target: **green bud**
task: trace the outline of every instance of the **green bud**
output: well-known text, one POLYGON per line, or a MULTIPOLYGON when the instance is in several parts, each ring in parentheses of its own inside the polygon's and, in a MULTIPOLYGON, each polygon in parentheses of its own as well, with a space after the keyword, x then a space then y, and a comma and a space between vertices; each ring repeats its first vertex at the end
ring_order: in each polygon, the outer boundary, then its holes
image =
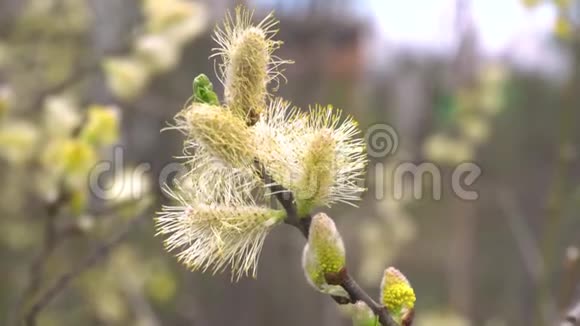
POLYGON ((199 103, 203 103, 213 105, 219 105, 219 101, 217 96, 213 89, 213 85, 209 79, 205 74, 201 74, 194 78, 193 85, 193 102, 199 103))
POLYGON ((342 239, 332 219, 327 215, 323 213, 317 213, 312 219, 310 227, 309 239, 308 243, 312 250, 321 269, 324 274, 329 273, 339 273, 345 266, 345 251, 342 239))
POLYGON ((312 218, 309 234, 309 239, 307 244, 304 249, 302 263, 306 278, 313 287, 324 293, 340 296, 348 297, 343 288, 337 285, 330 285, 327 278, 336 278, 343 270, 345 266, 345 252, 343 243, 340 235, 332 219, 323 213, 319 213, 312 218))
POLYGON ((315 289, 323 293, 335 296, 339 296, 349 298, 348 294, 341 286, 337 285, 329 285, 325 279, 325 275, 322 268, 317 260, 316 256, 310 248, 308 244, 306 244, 303 251, 302 261, 302 265, 305 276, 309 284, 315 289))
POLYGON ((353 326, 375 326, 379 325, 377 318, 370 308, 365 303, 361 301, 357 301, 355 304, 351 304, 347 306, 346 310, 347 314, 351 317, 353 322, 353 326))

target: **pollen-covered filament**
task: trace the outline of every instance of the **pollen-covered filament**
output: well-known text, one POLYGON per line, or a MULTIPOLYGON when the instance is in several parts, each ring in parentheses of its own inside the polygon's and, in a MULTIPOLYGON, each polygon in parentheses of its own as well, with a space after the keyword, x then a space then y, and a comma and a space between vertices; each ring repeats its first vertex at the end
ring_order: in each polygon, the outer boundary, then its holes
POLYGON ((267 93, 266 86, 268 82, 268 76, 267 71, 270 58, 269 45, 265 35, 260 29, 253 27, 244 31, 236 40, 232 46, 230 62, 227 68, 225 76, 225 96, 226 102, 233 111, 240 116, 244 117, 248 123, 252 125, 256 123, 265 107, 265 102, 267 93))
POLYGON ((231 265, 232 278, 237 279, 244 275, 256 275, 256 267, 263 242, 269 230, 284 219, 285 212, 257 206, 233 206, 200 204, 191 206, 171 207, 166 207, 165 211, 157 219, 158 233, 170 235, 164 242, 168 251, 178 251, 177 258, 193 270, 211 270, 215 273, 224 269, 227 265, 231 265))
POLYGON ((314 133, 306 151, 303 162, 304 166, 304 172, 296 187, 296 198, 299 216, 303 216, 309 213, 312 208, 324 202, 330 195, 331 188, 335 181, 335 177, 336 173, 335 169, 336 153, 336 143, 332 136, 331 130, 323 129, 314 133))
POLYGON ((314 207, 321 206, 328 206, 337 202, 352 204, 359 199, 364 189, 362 185, 366 162, 364 141, 356 136, 360 133, 356 121, 349 117, 341 117, 341 111, 330 107, 317 106, 304 113, 295 108, 290 108, 290 104, 281 100, 275 100, 269 106, 259 122, 253 128, 257 144, 257 156, 277 183, 294 193, 300 217, 307 216, 314 207))
POLYGON ((218 106, 210 105, 202 103, 192 103, 190 107, 182 113, 183 119, 181 129, 185 130, 195 141, 201 144, 214 155, 219 158, 225 163, 233 167, 245 167, 253 161, 255 150, 253 136, 251 132, 244 121, 234 115, 228 109, 218 106))
POLYGON ((219 57, 220 61, 218 65, 220 79, 224 85, 225 97, 225 102, 235 114, 245 119, 248 125, 253 125, 258 121, 261 114, 266 109, 266 100, 269 96, 267 86, 272 81, 277 81, 281 74, 280 66, 292 62, 287 60, 282 60, 273 54, 275 50, 279 48, 281 42, 272 39, 277 32, 275 28, 278 22, 271 14, 266 16, 259 24, 252 25, 252 12, 238 7, 233 16, 228 14, 223 26, 216 28, 214 39, 218 44, 213 56, 219 57))

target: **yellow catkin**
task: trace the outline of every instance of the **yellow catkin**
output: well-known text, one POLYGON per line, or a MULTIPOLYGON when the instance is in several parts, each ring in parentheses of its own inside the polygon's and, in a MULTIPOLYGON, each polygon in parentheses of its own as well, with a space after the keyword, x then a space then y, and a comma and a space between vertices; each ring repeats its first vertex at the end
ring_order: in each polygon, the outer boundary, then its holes
POLYGON ((307 150, 304 160, 304 173, 298 184, 296 191, 296 199, 300 216, 309 213, 311 209, 323 202, 330 194, 331 188, 335 181, 336 143, 332 136, 332 131, 325 129, 321 129, 314 134, 307 150))
POLYGON ((234 281, 245 275, 256 276, 256 269, 259 257, 265 238, 273 226, 281 222, 285 217, 285 212, 257 206, 249 206, 239 202, 235 205, 212 205, 189 203, 179 198, 180 206, 166 206, 155 221, 158 233, 166 236, 165 245, 168 251, 175 251, 178 259, 192 270, 219 272, 230 266, 234 281))
POLYGON ((253 161, 255 150, 255 146, 251 132, 244 121, 225 108, 201 103, 193 103, 182 115, 185 121, 183 127, 189 135, 193 139, 201 144, 209 151, 224 162, 234 167, 245 167, 253 161))
POLYGON ((279 48, 281 42, 272 39, 277 32, 275 28, 278 22, 270 13, 262 21, 254 25, 252 23, 253 13, 241 7, 237 7, 234 16, 228 13, 222 26, 218 26, 215 31, 214 38, 218 45, 213 54, 221 59, 218 65, 221 80, 224 85, 225 101, 228 107, 236 114, 245 119, 248 125, 255 125, 260 116, 266 108, 266 100, 268 96, 268 84, 272 81, 277 81, 281 74, 280 66, 291 62, 286 60, 282 60, 273 54, 275 50, 279 48))
POLYGON ((234 43, 231 50, 231 59, 226 71, 225 86, 225 99, 230 108, 237 114, 244 117, 248 124, 252 125, 256 123, 266 106, 265 102, 267 94, 266 86, 268 81, 268 64, 270 59, 269 46, 268 41, 263 31, 252 26, 242 33, 234 43))
POLYGON ((414 291, 409 282, 406 278, 400 271, 393 267, 390 267, 385 270, 381 284, 381 303, 385 305, 395 320, 400 321, 406 313, 413 309, 416 299, 414 291))
POLYGON ((81 132, 81 138, 92 144, 99 146, 102 145, 109 145, 113 143, 118 139, 119 127, 119 117, 118 108, 109 106, 92 105, 88 110, 88 115, 87 122, 84 126, 81 132))

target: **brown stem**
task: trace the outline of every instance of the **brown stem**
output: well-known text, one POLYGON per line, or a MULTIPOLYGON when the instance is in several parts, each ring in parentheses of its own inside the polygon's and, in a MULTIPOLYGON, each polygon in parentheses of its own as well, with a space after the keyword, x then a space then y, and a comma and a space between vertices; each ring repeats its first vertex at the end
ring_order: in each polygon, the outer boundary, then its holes
POLYGON ((46 290, 32 305, 25 317, 25 322, 27 326, 35 326, 37 315, 62 291, 76 278, 85 271, 107 256, 118 245, 125 240, 131 230, 141 222, 146 215, 146 214, 134 219, 125 226, 126 227, 106 242, 97 247, 83 262, 71 270, 63 274, 55 281, 53 285, 46 290))
POLYGON ((387 308, 379 304, 372 299, 356 282, 349 273, 345 270, 345 274, 343 279, 340 284, 346 291, 354 302, 361 301, 365 303, 373 312, 379 319, 380 325, 389 326, 397 326, 397 323, 393 319, 388 312, 387 308))
MULTIPOLYGON (((375 301, 358 285, 354 279, 348 272, 346 268, 344 268, 333 283, 340 286, 348 293, 350 300, 340 297, 331 296, 334 301, 339 305, 354 303, 361 301, 365 303, 373 312, 378 318, 382 326, 398 326, 385 307, 379 304, 375 301)), ((262 165, 257 162, 256 163, 259 168, 260 175, 269 186, 270 190, 285 210, 287 214, 285 223, 298 229, 308 241, 309 230, 312 217, 310 215, 304 216, 298 216, 297 210, 293 194, 282 186, 274 182, 262 165)))
POLYGON ((44 223, 42 247, 31 263, 29 270, 29 282, 16 301, 13 316, 14 319, 9 320, 9 325, 15 322, 21 312, 26 301, 31 298, 40 290, 45 266, 49 258, 56 249, 63 238, 57 227, 57 220, 61 207, 68 201, 68 197, 65 192, 61 192, 60 196, 55 200, 46 205, 46 214, 44 223))

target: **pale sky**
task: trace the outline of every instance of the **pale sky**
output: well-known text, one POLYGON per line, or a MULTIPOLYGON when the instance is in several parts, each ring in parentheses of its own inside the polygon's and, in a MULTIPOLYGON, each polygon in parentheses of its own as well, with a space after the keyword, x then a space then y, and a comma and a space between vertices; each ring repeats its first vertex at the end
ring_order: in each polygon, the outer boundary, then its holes
MULTIPOLYGON (((529 67, 556 72, 561 71, 565 65, 562 54, 557 51, 551 41, 552 28, 557 15, 556 8, 550 4, 543 4, 531 9, 524 7, 521 0, 470 0, 470 11, 478 34, 480 47, 484 55, 492 57, 499 56, 524 67, 529 67)), ((358 14, 367 19, 371 19, 378 37, 376 52, 381 53, 386 49, 409 48, 432 53, 444 54, 449 53, 455 49, 457 38, 455 22, 455 9, 457 0, 353 0, 347 12, 358 14)), ((299 8, 307 2, 306 0, 285 0, 284 6, 299 8)), ((252 0, 255 4, 268 6, 277 1, 273 0, 252 0)))
MULTIPOLYGON (((366 0, 377 25, 377 30, 386 41, 408 46, 426 47, 438 50, 443 50, 453 45, 455 38, 455 8, 456 0, 366 0)), ((472 0, 470 11, 479 34, 481 44, 485 52, 491 54, 499 54, 506 49, 531 37, 541 40, 546 38, 549 34, 553 25, 556 14, 555 8, 547 4, 531 9, 526 8, 521 4, 521 0, 472 0)))

